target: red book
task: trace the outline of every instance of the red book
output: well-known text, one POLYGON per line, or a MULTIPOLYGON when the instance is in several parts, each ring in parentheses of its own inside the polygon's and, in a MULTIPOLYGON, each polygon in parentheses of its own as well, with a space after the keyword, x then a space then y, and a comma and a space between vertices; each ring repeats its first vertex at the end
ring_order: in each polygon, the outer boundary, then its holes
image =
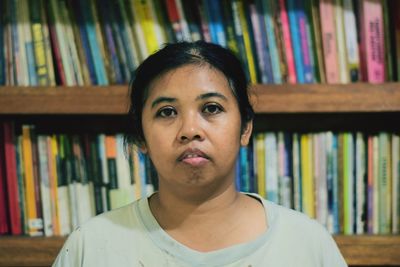
POLYGON ((8 198, 9 212, 10 220, 11 234, 16 235, 22 234, 21 215, 21 211, 19 203, 20 201, 18 186, 18 184, 16 154, 14 127, 13 123, 7 121, 4 125, 4 145, 6 173, 7 185, 8 198))
POLYGON ((7 234, 9 231, 9 221, 7 208, 6 191, 6 180, 5 163, 4 144, 2 136, 2 134, 0 131, 0 235, 3 234, 7 234))

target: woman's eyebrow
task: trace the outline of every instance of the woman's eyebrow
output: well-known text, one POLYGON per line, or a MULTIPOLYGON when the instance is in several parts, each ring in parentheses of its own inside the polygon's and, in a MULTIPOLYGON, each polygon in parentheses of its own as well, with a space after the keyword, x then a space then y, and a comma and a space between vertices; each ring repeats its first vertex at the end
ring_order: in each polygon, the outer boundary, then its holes
POLYGON ((177 100, 176 98, 160 96, 161 97, 157 97, 153 102, 152 101, 151 108, 153 108, 160 103, 164 102, 171 103, 176 102, 177 100))
POLYGON ((223 100, 227 101, 227 99, 223 94, 216 92, 208 92, 210 93, 206 93, 199 95, 200 96, 196 97, 196 100, 203 100, 208 98, 215 97, 223 99, 223 100))

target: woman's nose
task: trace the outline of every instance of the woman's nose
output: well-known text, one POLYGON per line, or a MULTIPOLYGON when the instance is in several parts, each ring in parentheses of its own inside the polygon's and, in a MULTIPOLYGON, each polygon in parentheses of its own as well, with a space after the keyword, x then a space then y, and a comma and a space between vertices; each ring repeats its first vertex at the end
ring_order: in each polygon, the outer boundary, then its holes
POLYGON ((178 141, 182 142, 196 140, 201 140, 205 137, 204 136, 201 125, 201 119, 196 116, 196 114, 194 114, 190 113, 182 117, 181 126, 177 135, 178 141))

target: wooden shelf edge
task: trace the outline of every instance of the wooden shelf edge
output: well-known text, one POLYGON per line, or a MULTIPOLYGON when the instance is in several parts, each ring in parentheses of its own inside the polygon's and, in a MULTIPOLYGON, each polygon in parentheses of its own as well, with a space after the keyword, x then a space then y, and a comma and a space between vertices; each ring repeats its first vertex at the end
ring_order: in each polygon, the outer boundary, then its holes
MULTIPOLYGON (((369 84, 364 83, 331 85, 325 84, 267 85, 259 84, 252 86, 251 95, 256 113, 262 114, 267 113, 319 113, 362 112, 400 112, 400 83, 369 84)), ((0 87, 0 114, 111 114, 126 114, 128 109, 128 85, 115 85, 113 86, 54 87, 0 87)))
MULTIPOLYGON (((347 262, 351 266, 369 265, 370 266, 386 265, 393 266, 400 266, 400 235, 355 235, 351 236, 339 235, 335 235, 334 238, 347 262)), ((43 237, 26 237, 2 236, 0 239, 0 266, 47 266, 51 265, 66 239, 63 237, 51 237, 47 238, 43 237)))
POLYGON ((73 87, 10 87, 0 87, 0 114, 57 114, 61 115, 66 114, 98 114, 119 115, 126 114, 129 108, 128 85, 117 85, 115 86, 95 86, 73 87))
POLYGON ((369 84, 367 83, 355 83, 353 84, 338 84, 334 85, 328 84, 307 84, 285 85, 257 85, 253 86, 252 94, 253 96, 252 100, 256 113, 315 113, 376 112, 400 112, 400 83, 369 84))
POLYGON ((350 236, 342 235, 336 235, 334 238, 348 264, 352 266, 364 265, 373 266, 400 266, 400 235, 354 235, 350 236))

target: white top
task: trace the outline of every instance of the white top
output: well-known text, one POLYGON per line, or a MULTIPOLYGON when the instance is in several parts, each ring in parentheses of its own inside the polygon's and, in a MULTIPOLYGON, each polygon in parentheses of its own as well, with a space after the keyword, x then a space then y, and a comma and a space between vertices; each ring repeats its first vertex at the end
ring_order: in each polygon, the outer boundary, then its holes
POLYGON ((151 212, 147 198, 141 199, 121 208, 94 217, 71 234, 59 254, 53 266, 109 266, 152 267, 169 266, 173 267, 194 266, 223 266, 227 267, 260 266, 277 266, 336 267, 347 266, 333 239, 323 226, 301 213, 279 206, 256 195, 252 195, 262 200, 268 220, 268 228, 266 232, 253 241, 206 253, 193 250, 178 242, 168 235, 160 226, 151 212))

